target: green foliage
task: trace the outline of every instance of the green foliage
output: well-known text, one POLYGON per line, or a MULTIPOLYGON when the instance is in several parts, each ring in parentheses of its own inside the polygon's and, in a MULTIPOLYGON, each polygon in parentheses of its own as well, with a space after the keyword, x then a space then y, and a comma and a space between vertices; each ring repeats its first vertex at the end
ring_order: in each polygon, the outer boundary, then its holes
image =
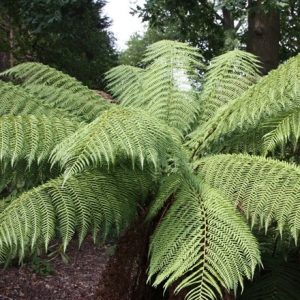
POLYGON ((300 110, 298 107, 294 109, 280 115, 268 121, 264 126, 268 128, 268 133, 264 135, 263 139, 264 139, 263 149, 265 154, 269 152, 273 151, 279 146, 285 146, 289 140, 294 146, 295 151, 297 147, 300 134, 300 110))
POLYGON ((202 123, 209 120, 213 116, 215 115, 217 110, 238 97, 259 79, 259 62, 255 56, 246 52, 238 50, 233 50, 217 57, 212 60, 205 76, 204 89, 203 93, 201 95, 201 100, 202 104, 201 109, 201 114, 200 118, 202 123))
POLYGON ((93 91, 89 89, 74 78, 48 66, 38 63, 23 63, 1 73, 1 76, 5 79, 9 79, 17 83, 21 83, 25 90, 33 95, 41 102, 53 108, 58 108, 65 111, 69 114, 78 118, 80 117, 86 121, 90 121, 96 118, 103 111, 109 108, 109 103, 93 91))
POLYGON ((175 292, 188 287, 187 299, 215 299, 216 295, 221 296, 222 292, 220 285, 228 290, 232 289, 236 290, 239 283, 242 284, 242 277, 252 278, 255 267, 260 261, 258 246, 248 227, 230 204, 228 200, 215 190, 201 183, 202 182, 195 178, 191 181, 187 180, 176 194, 176 200, 155 232, 150 245, 150 256, 151 254, 149 273, 150 278, 157 274, 153 284, 156 286, 164 281, 165 289, 181 278, 175 292))
POLYGON ((115 96, 122 106, 142 107, 144 103, 145 99, 145 95, 144 76, 145 71, 140 68, 127 65, 122 65, 111 69, 106 75, 106 78, 108 82, 107 86, 112 94, 115 96))
POLYGON ((283 162, 265 158, 239 154, 237 155, 216 155, 202 159, 194 165, 200 171, 199 175, 208 184, 214 188, 222 191, 227 198, 231 200, 234 205, 240 209, 251 222, 252 226, 257 223, 261 226, 267 231, 268 227, 276 221, 278 229, 282 233, 286 225, 290 232, 297 243, 300 227, 298 214, 299 210, 299 205, 298 196, 300 188, 299 180, 300 170, 297 166, 283 162))
POLYGON ((172 34, 166 38, 183 42, 188 42, 199 49, 204 54, 206 59, 210 59, 219 53, 224 44, 224 34, 221 26, 217 23, 214 5, 209 1, 201 1, 201 5, 197 0, 183 1, 167 1, 159 0, 155 1, 146 0, 143 8, 138 6, 136 11, 143 19, 145 21, 149 22, 150 27, 156 30, 160 30, 163 32, 171 32, 172 34))
POLYGON ((0 91, 1 95, 0 102, 0 115, 20 115, 35 114, 37 115, 42 114, 52 116, 68 118, 72 117, 66 112, 58 108, 52 108, 38 99, 32 94, 27 92, 25 89, 20 86, 16 86, 10 83, 0 81, 0 91))
POLYGON ((143 168, 145 163, 151 163, 156 168, 166 164, 169 157, 169 152, 176 153, 178 145, 172 139, 172 131, 163 123, 142 111, 132 109, 115 107, 107 111, 94 121, 80 129, 57 146, 52 157, 52 161, 61 165, 65 170, 66 176, 72 175, 82 171, 87 168, 95 166, 106 166, 112 164, 120 163, 125 160, 131 160, 132 166, 139 165, 143 168))
POLYGON ((286 262, 282 259, 268 259, 265 265, 265 269, 262 274, 257 277, 253 284, 246 289, 242 296, 237 299, 246 300, 262 300, 266 299, 287 300, 297 300, 300 292, 299 285, 299 279, 300 271, 298 267, 298 262, 294 260, 286 262))
POLYGON ((51 265, 49 261, 42 259, 36 256, 36 257, 33 258, 31 264, 32 271, 39 275, 46 276, 54 274, 55 272, 54 268, 51 265))
POLYGON ((80 245, 88 231, 92 231, 94 239, 101 228, 101 233, 105 239, 109 233, 119 232, 135 215, 138 202, 145 197, 144 189, 151 184, 151 177, 138 171, 127 171, 123 169, 118 169, 112 172, 93 171, 70 177, 62 186, 64 178, 59 177, 48 182, 23 194, 13 201, 0 215, 0 246, 1 260, 17 256, 21 259, 30 252, 43 245, 47 249, 49 243, 56 234, 62 239, 64 250, 76 231, 79 236, 80 245))
POLYGON ((192 85, 198 77, 197 74, 197 68, 204 67, 200 61, 202 57, 194 48, 182 43, 169 41, 160 41, 148 47, 145 55, 144 62, 147 66, 145 70, 134 68, 136 67, 118 67, 110 71, 108 74, 109 85, 115 97, 119 98, 126 106, 143 108, 150 114, 164 121, 169 125, 177 129, 184 134, 189 131, 195 121, 199 106, 196 92, 192 89, 192 85), (130 76, 126 77, 127 71, 130 76))
POLYGON ((271 117, 273 118, 298 106, 300 79, 299 75, 300 65, 300 55, 292 58, 286 63, 280 66, 277 70, 270 72, 270 74, 261 79, 257 84, 252 86, 244 93, 239 97, 217 112, 216 115, 209 120, 202 126, 197 129, 191 136, 191 140, 188 144, 195 154, 200 154, 202 150, 209 148, 214 143, 219 143, 223 140, 228 140, 241 132, 246 132, 260 126, 267 121, 271 117))
POLYGON ((143 35, 136 33, 131 36, 127 43, 127 49, 120 54, 119 60, 120 64, 130 65, 133 66, 140 67, 144 66, 143 60, 143 56, 146 51, 148 46, 152 44, 161 40, 178 40, 178 31, 176 26, 171 26, 167 28, 160 28, 148 27, 146 31, 143 35))
POLYGON ((80 124, 71 120, 62 118, 45 116, 46 115, 35 116, 31 115, 13 116, 6 115, 0 117, 0 159, 1 163, 9 163, 13 166, 16 161, 27 160, 29 165, 34 161, 40 162, 48 158, 55 146, 78 129, 80 124))
MULTIPOLYGON (((208 60, 227 51, 232 50, 240 45, 243 48, 245 44, 249 44, 249 37, 251 33, 248 27, 248 21, 251 14, 256 13, 258 14, 263 11, 267 13, 274 8, 280 15, 280 20, 281 35, 279 55, 282 62, 283 61, 299 53, 298 34, 300 27, 300 4, 298 0, 285 0, 281 1, 275 0, 260 1, 228 0, 208 1, 210 0, 179 0, 175 1, 155 0, 146 0, 143 7, 139 6, 133 11, 143 18, 143 21, 148 22, 149 26, 152 30, 160 30, 164 33, 174 33, 167 36, 166 38, 179 41, 188 42, 199 49, 208 60)), ((265 18, 276 22, 274 15, 265 16, 265 18)), ((269 23, 267 26, 274 28, 277 25, 269 23)), ((266 46, 263 50, 267 53, 266 46)))
POLYGON ((31 0, 2 0, 0 4, 0 28, 4 29, 3 36, 0 47, 5 47, 4 53, 13 56, 14 64, 26 61, 38 61, 51 66, 68 73, 80 80, 91 87, 96 88, 104 88, 103 75, 107 70, 116 65, 117 56, 114 47, 114 39, 112 35, 108 30, 111 21, 103 14, 103 8, 105 4, 105 0, 99 0, 95 1, 89 0, 53 0, 49 1, 31 0), (13 33, 13 37, 7 38, 11 29, 13 33), (11 50, 11 43, 14 45, 11 50))
POLYGON ((157 192, 156 196, 151 205, 148 212, 147 219, 148 221, 154 218, 162 208, 170 197, 176 193, 182 183, 183 179, 182 174, 178 173, 173 173, 161 179, 161 181, 158 192, 157 192))

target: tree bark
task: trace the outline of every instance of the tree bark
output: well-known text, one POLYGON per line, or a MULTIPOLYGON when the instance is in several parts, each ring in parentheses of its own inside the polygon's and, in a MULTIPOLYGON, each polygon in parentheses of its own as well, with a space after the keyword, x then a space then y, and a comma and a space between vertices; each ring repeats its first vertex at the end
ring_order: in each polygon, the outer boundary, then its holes
POLYGON ((0 72, 1 72, 9 68, 9 57, 8 53, 4 52, 0 52, 0 72))
POLYGON ((248 26, 248 30, 247 51, 248 51, 258 56, 262 63, 262 73, 267 74, 271 70, 277 68, 279 61, 279 52, 280 30, 280 17, 279 12, 276 8, 271 8, 267 11, 263 10, 262 4, 262 0, 249 0, 248 26))
POLYGON ((98 300, 149 300, 161 300, 166 299, 163 295, 163 290, 159 288, 155 289, 147 284, 148 251, 149 239, 153 230, 153 225, 144 223, 145 216, 141 216, 123 235, 118 242, 115 254, 110 258, 99 282, 96 298, 98 300))

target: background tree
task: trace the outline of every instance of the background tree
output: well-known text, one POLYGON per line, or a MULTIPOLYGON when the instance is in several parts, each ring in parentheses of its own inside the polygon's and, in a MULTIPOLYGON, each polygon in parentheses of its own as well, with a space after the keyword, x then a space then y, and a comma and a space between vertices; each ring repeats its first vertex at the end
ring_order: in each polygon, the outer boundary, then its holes
POLYGON ((122 64, 142 67, 144 65, 143 60, 144 54, 148 46, 158 41, 165 39, 174 40, 178 40, 179 38, 177 29, 170 26, 164 29, 155 27, 148 27, 144 34, 140 34, 136 33, 132 35, 127 43, 127 49, 120 53, 119 59, 119 63, 122 64))
POLYGON ((14 62, 10 61, 10 65, 13 63, 30 60, 39 61, 65 71, 75 77, 94 88, 103 88, 102 75, 114 65, 117 57, 114 49, 113 38, 111 34, 107 30, 109 23, 109 19, 101 14, 106 1, 78 0, 59 1, 55 0, 45 2, 43 1, 29 1, 25 0, 11 1, 3 0, 1 4, 2 31, 1 32, 3 39, 1 39, 2 57, 8 56, 13 58, 14 62))
POLYGON ((299 26, 299 18, 297 18, 299 11, 299 1, 295 0, 276 1, 274 0, 264 0, 234 1, 230 0, 214 1, 201 0, 183 1, 179 0, 175 1, 154 1, 148 0, 144 8, 137 7, 136 11, 145 21, 149 21, 151 27, 160 27, 165 28, 169 26, 177 26, 180 41, 187 41, 198 47, 206 58, 210 59, 226 50, 230 50, 239 43, 241 48, 245 48, 252 53, 258 56, 263 63, 263 72, 266 73, 270 70, 277 67, 280 60, 286 59, 299 51, 299 46, 297 42, 299 33, 295 31, 299 26), (286 20, 293 20, 290 23, 286 20))

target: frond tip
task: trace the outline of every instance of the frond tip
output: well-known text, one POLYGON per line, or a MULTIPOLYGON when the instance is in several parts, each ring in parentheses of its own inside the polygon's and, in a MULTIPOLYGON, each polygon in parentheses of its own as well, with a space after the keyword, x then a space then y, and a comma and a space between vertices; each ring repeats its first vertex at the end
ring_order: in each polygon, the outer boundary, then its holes
POLYGON ((185 183, 176 195, 176 200, 154 234, 150 247, 150 257, 149 278, 154 277, 154 287, 163 282, 165 289, 180 278, 181 281, 174 292, 178 292, 185 288, 189 288, 186 298, 190 300, 210 300, 222 295, 222 288, 236 290, 239 283, 243 285, 243 277, 252 278, 255 268, 260 262, 260 256, 257 244, 248 227, 227 199, 222 196, 215 190, 203 184, 196 177, 193 182, 185 183))
POLYGON ((252 85, 259 79, 259 62, 255 56, 245 51, 233 50, 217 57, 212 60, 205 76, 204 89, 203 93, 201 95, 202 108, 200 118, 202 123, 208 121, 216 112, 219 108, 225 105, 229 102, 240 96, 252 85))

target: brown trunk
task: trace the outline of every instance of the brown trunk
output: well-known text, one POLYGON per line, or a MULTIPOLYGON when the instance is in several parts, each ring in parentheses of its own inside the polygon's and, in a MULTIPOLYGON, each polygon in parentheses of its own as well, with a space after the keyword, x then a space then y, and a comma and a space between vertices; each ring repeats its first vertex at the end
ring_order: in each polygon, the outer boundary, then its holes
POLYGON ((235 297, 231 294, 227 293, 229 292, 224 292, 223 295, 223 300, 235 300, 235 297))
POLYGON ((222 8, 223 20, 223 26, 225 30, 234 30, 234 19, 232 17, 231 11, 224 7, 222 8))
POLYGON ((0 52, 0 72, 5 70, 9 68, 9 57, 8 53, 4 52, 0 52))
POLYGON ((100 279, 96 299, 100 300, 160 300, 164 299, 162 290, 153 288, 147 284, 147 274, 146 274, 148 263, 148 246, 149 238, 152 232, 152 226, 144 223, 144 215, 134 224, 128 229, 120 239, 115 254, 110 259, 100 279))
POLYGON ((248 31, 247 51, 252 53, 259 57, 263 65, 263 69, 262 70, 263 74, 267 74, 271 70, 277 67, 279 63, 279 52, 280 30, 280 18, 278 10, 274 9, 269 9, 268 11, 264 11, 262 7, 261 0, 256 1, 252 0, 249 0, 248 31))

